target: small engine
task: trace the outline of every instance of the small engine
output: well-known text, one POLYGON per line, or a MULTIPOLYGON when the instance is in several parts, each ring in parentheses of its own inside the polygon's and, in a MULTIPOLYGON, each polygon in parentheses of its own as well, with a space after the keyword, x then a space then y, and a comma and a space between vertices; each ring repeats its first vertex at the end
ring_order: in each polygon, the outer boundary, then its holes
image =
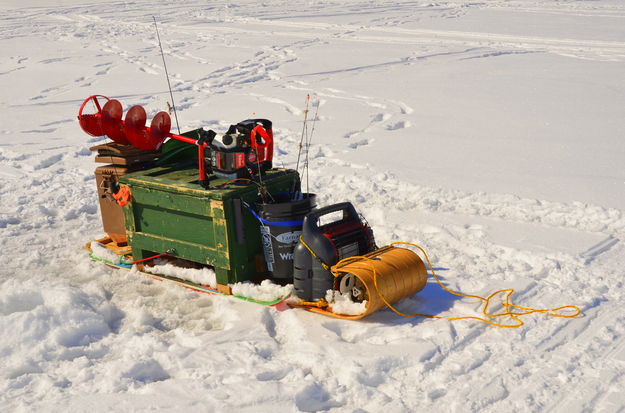
POLYGON ((231 126, 225 134, 215 135, 209 143, 210 156, 205 156, 205 162, 210 163, 205 167, 210 170, 216 175, 227 179, 248 178, 254 175, 259 175, 272 168, 273 145, 272 122, 266 119, 248 119, 231 126))

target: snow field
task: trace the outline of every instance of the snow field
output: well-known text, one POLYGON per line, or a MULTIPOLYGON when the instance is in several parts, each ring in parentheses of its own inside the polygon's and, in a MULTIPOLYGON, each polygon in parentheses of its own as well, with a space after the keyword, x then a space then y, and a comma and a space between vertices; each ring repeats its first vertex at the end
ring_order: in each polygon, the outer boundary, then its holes
MULTIPOLYGON (((621 411, 625 403, 625 324, 623 275, 625 218, 624 130, 625 7, 617 0, 556 2, 527 0, 482 2, 362 1, 205 3, 194 0, 169 4, 65 1, 53 7, 41 1, 5 1, 0 19, 0 106, 4 113, 0 127, 0 331, 0 411, 170 410, 175 411, 501 411, 538 412, 621 411), (276 166, 295 167, 306 94, 321 103, 310 152, 309 191, 318 194, 320 206, 350 199, 370 223, 380 246, 398 240, 416 242, 427 250, 438 274, 451 289, 483 295, 507 286, 517 289, 512 302, 534 308, 579 304, 585 315, 573 320, 537 315, 524 317, 525 326, 517 330, 490 328, 478 322, 402 318, 383 310, 358 323, 336 320, 298 310, 279 311, 218 296, 200 295, 126 271, 116 271, 88 260, 82 245, 102 235, 89 146, 105 142, 82 133, 74 119, 82 99, 96 92, 120 99, 125 109, 137 103, 146 107, 150 119, 169 99, 151 15, 157 14, 182 130, 203 126, 220 131, 245 117, 267 117, 275 122, 276 166)), ((476 314, 481 303, 448 295, 430 280, 424 291, 398 304, 399 310, 449 316, 476 314)))

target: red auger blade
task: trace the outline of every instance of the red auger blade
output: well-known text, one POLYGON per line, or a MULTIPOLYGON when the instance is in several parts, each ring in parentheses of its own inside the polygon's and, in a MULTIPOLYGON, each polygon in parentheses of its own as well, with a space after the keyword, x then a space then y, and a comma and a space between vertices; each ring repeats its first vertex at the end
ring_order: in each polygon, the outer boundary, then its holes
POLYGON ((143 107, 137 105, 130 108, 126 115, 125 122, 125 131, 129 141, 134 147, 144 150, 154 150, 159 149, 166 137, 168 136, 171 125, 171 121, 167 113, 161 112, 156 115, 151 124, 152 128, 145 127, 146 117, 146 113, 143 107))
POLYGON ((100 95, 92 95, 84 100, 79 110, 78 117, 79 123, 84 132, 92 136, 102 136, 105 134, 102 127, 102 118, 101 114, 102 110, 98 98, 109 100, 106 96, 100 95), (88 102, 93 101, 96 109, 96 113, 90 114, 83 114, 83 111, 88 102))
POLYGON ((150 142, 154 145, 154 149, 159 149, 163 142, 169 135, 171 127, 171 119, 168 113, 164 112, 158 112, 152 120, 151 125, 149 129, 149 136, 150 142))
POLYGON ((151 150, 145 142, 148 142, 147 135, 148 132, 145 124, 147 117, 146 113, 143 107, 136 105, 131 107, 126 114, 125 121, 125 132, 131 145, 139 149, 146 150, 151 150))
POLYGON ((101 124, 102 122, 102 129, 105 134, 114 141, 120 143, 128 143, 128 138, 124 132, 124 128, 122 118, 123 109, 121 103, 117 100, 109 100, 102 109, 101 124))

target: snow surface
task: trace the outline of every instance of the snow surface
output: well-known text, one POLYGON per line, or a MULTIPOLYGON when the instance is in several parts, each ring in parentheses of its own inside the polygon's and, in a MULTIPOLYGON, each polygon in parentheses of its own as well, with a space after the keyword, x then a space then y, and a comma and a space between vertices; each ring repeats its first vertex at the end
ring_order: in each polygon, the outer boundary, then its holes
MULTIPOLYGON (((625 4, 621 1, 490 0, 486 1, 356 0, 207 2, 200 0, 152 2, 4 0, 0 6, 0 242, 2 258, 0 277, 0 411, 294 411, 409 412, 416 411, 613 412, 625 410, 625 269, 625 4), (158 18, 182 131, 203 126, 223 133, 229 124, 251 117, 267 117, 275 122, 276 165, 295 166, 306 94, 313 94, 321 102, 310 154, 309 192, 317 192, 321 206, 350 199, 372 225, 379 245, 398 240, 417 242, 429 252, 439 275, 452 289, 485 295, 499 288, 516 287, 515 303, 536 308, 575 303, 583 309, 583 317, 567 320, 531 314, 521 329, 498 329, 475 322, 401 318, 387 309, 358 322, 335 320, 297 309, 280 311, 224 297, 201 295, 127 271, 116 271, 88 259, 81 246, 102 236, 91 153, 86 149, 105 140, 86 136, 74 118, 83 99, 96 92, 120 99, 126 109, 135 103, 147 107, 149 117, 166 108, 169 97, 151 16, 158 18)), ((422 292, 398 304, 398 310, 447 316, 475 314, 481 303, 448 295, 431 282, 422 292)))

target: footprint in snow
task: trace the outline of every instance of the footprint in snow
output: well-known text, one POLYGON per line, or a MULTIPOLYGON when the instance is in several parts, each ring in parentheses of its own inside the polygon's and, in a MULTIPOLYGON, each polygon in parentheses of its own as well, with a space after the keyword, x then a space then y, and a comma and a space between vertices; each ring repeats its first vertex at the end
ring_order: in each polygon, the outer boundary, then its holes
POLYGON ((408 128, 412 125, 411 124, 409 121, 400 121, 395 123, 394 123, 386 126, 386 130, 392 131, 395 130, 403 129, 408 128))
POLYGON ((48 168, 59 162, 63 158, 63 154, 57 154, 43 160, 37 164, 33 169, 38 170, 48 168))
POLYGON ((37 307, 44 304, 44 299, 40 293, 31 291, 27 292, 14 291, 5 295, 4 296, 0 306, 0 314, 7 316, 15 313, 28 312, 33 310, 37 307))
POLYGON ((289 372, 289 370, 285 369, 281 370, 270 370, 257 374, 256 379, 260 381, 279 381, 283 379, 289 372))
POLYGON ((51 133, 56 131, 58 129, 54 128, 49 128, 45 129, 39 129, 23 131, 23 133, 51 133))
POLYGON ((152 69, 151 69, 148 67, 143 66, 138 69, 141 71, 149 74, 156 75, 159 73, 152 69))
POLYGON ((276 328, 276 323, 272 315, 269 311, 264 311, 262 315, 262 323, 264 326, 266 330, 268 335, 272 338, 276 339, 277 335, 276 328))
POLYGON ((86 141, 89 143, 94 143, 107 140, 107 137, 105 136, 101 136, 97 137, 90 138, 86 141))
POLYGON ((18 218, 9 216, 9 217, 4 218, 0 218, 0 228, 7 228, 8 225, 16 225, 20 223, 21 222, 18 218))
POLYGON ((62 119, 64 120, 60 120, 47 123, 40 125, 45 127, 48 126, 57 125, 59 124, 75 122, 74 121, 73 119, 62 119))
POLYGON ((69 59, 69 57, 64 57, 62 58, 52 58, 43 60, 38 63, 40 63, 47 64, 61 62, 69 59))
POLYGON ((331 394, 319 383, 315 382, 305 385, 295 396, 295 402, 298 409, 304 412, 313 412, 329 410, 335 407, 341 407, 343 404, 333 400, 331 394))
POLYGON ((373 142, 373 139, 369 140, 368 139, 364 139, 350 144, 349 147, 353 149, 356 149, 362 146, 365 146, 373 142))
POLYGON ((375 115, 372 120, 371 123, 377 123, 382 122, 390 118, 391 116, 390 114, 384 113, 379 113, 375 115))

